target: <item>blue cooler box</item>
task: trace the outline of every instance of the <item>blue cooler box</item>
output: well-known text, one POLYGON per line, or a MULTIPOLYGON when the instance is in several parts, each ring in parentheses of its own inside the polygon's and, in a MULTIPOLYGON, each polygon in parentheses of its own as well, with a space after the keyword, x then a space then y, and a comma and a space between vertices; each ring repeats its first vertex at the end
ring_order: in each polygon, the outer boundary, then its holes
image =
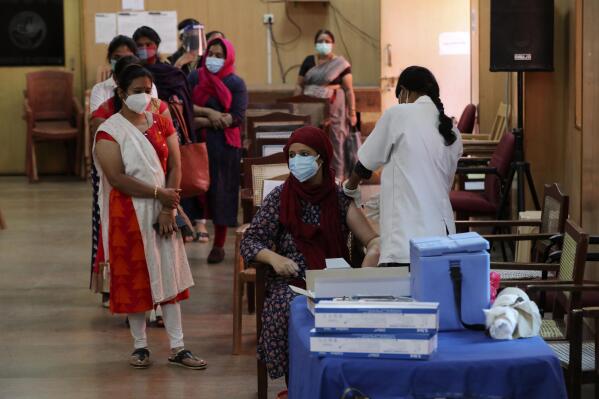
POLYGON ((477 233, 471 232, 440 237, 418 238, 410 241, 410 251, 411 295, 416 301, 433 302, 439 302, 439 331, 461 330, 465 328, 460 321, 456 309, 453 286, 450 274, 450 266, 459 266, 462 274, 462 296, 461 307, 463 322, 470 324, 484 324, 485 320, 483 309, 488 309, 490 305, 490 257, 487 251, 489 243, 477 233))

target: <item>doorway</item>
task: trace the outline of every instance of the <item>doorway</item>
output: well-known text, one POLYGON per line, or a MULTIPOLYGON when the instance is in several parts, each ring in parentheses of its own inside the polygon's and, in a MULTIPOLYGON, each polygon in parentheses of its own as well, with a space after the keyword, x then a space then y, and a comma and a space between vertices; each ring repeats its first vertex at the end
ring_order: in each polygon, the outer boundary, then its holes
POLYGON ((416 2, 409 0, 381 0, 381 81, 383 110, 397 103, 395 96, 395 88, 399 74, 409 65, 419 65, 430 69, 439 83, 441 98, 445 107, 445 114, 459 118, 464 107, 473 101, 472 95, 471 46, 471 9, 470 0, 420 0, 416 2))

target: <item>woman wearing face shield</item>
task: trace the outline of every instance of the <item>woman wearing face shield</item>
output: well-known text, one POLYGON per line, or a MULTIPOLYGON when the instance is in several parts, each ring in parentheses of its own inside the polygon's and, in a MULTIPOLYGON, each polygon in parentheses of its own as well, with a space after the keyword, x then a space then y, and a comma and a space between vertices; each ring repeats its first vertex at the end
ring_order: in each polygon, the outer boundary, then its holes
POLYGON ((291 173, 284 183, 268 194, 244 235, 241 245, 241 253, 246 262, 257 261, 270 264, 273 270, 268 272, 266 280, 266 295, 262 320, 263 326, 258 345, 258 357, 265 362, 271 379, 288 375, 287 331, 290 303, 295 296, 288 284, 305 287, 305 270, 310 269, 324 269, 326 258, 348 258, 348 235, 351 231, 367 249, 362 267, 370 267, 378 265, 379 245, 378 237, 363 214, 343 192, 340 186, 335 183, 335 174, 331 166, 334 157, 331 143, 325 132, 318 128, 307 126, 293 132, 284 149, 291 173))
POLYGON ((396 92, 399 104, 386 110, 358 152, 358 162, 350 179, 344 183, 344 192, 359 201, 360 197, 358 186, 361 179, 368 179, 375 170, 383 167, 381 182, 380 207, 381 262, 391 266, 408 265, 410 261, 409 240, 416 237, 437 236, 455 233, 454 216, 449 196, 458 162, 463 150, 460 134, 453 126, 452 120, 445 115, 437 81, 428 69, 418 66, 412 66, 405 69, 399 77, 396 92))
POLYGON ((100 181, 99 188, 100 211, 104 257, 110 264, 110 310, 114 313, 127 313, 135 348, 129 360, 131 367, 144 368, 150 367, 150 355, 145 328, 146 324, 145 312, 161 306, 171 349, 168 363, 192 369, 206 369, 206 362, 194 356, 184 345, 179 302, 189 297, 189 287, 193 286, 193 280, 183 245, 181 233, 177 231, 176 217, 181 176, 178 141, 172 122, 163 116, 146 111, 151 99, 152 74, 139 64, 130 64, 119 75, 117 94, 122 108, 100 126, 95 136, 93 154, 100 181))
POLYGON ((349 134, 350 125, 355 127, 357 120, 351 66, 347 60, 333 52, 335 40, 334 36, 329 30, 321 29, 316 34, 314 39, 316 55, 306 56, 300 68, 295 94, 303 94, 314 97, 325 98, 329 100, 329 132, 335 155, 332 166, 336 173, 336 178, 342 181, 349 175, 349 169, 354 165, 345 165, 346 154, 344 152, 344 143, 349 134))
POLYGON ((240 125, 243 123, 247 106, 247 93, 245 84, 242 78, 235 74, 235 52, 232 43, 223 38, 217 38, 210 41, 207 45, 206 57, 202 59, 202 65, 198 72, 198 83, 193 89, 193 100, 196 127, 202 131, 201 136, 205 138, 209 157, 210 185, 207 195, 208 213, 213 222, 215 235, 212 248, 207 260, 211 263, 221 263, 225 257, 224 246, 228 227, 236 227, 237 223, 240 179, 241 140, 240 125))

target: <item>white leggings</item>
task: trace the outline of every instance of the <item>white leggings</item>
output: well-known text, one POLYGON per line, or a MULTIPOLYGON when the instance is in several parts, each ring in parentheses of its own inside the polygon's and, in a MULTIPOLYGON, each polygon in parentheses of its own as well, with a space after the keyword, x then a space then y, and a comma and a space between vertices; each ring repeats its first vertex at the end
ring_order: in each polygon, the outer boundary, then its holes
MULTIPOLYGON (((173 304, 169 304, 161 305, 165 327, 170 341, 170 347, 173 348, 184 347, 181 316, 180 305, 178 302, 173 304)), ((148 347, 146 331, 146 316, 145 312, 127 314, 130 326, 130 331, 134 341, 134 348, 136 349, 148 347)))

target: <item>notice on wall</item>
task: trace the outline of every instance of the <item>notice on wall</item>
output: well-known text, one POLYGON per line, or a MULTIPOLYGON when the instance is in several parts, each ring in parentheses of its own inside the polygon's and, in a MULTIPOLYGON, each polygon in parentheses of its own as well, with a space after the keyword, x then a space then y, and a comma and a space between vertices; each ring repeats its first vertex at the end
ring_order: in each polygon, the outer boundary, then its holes
POLYGON ((121 4, 122 4, 121 10, 144 10, 144 0, 122 0, 121 4))
POLYGON ((108 44, 117 34, 117 18, 116 13, 95 13, 95 42, 99 44, 104 43, 108 44))
POLYGON ((465 55, 470 54, 470 32, 443 32, 439 34, 439 55, 465 55))
POLYGON ((170 54, 175 52, 178 48, 177 38, 178 40, 177 24, 178 24, 176 11, 160 11, 158 12, 148 12, 147 21, 146 25, 152 27, 159 35, 162 41, 160 45, 160 52, 170 54))
POLYGON ((119 12, 117 18, 117 26, 118 34, 125 35, 131 37, 137 28, 144 26, 148 26, 155 30, 161 38, 161 42, 159 46, 159 52, 163 54, 170 54, 175 52, 178 48, 177 37, 177 11, 158 11, 156 12, 119 12))

